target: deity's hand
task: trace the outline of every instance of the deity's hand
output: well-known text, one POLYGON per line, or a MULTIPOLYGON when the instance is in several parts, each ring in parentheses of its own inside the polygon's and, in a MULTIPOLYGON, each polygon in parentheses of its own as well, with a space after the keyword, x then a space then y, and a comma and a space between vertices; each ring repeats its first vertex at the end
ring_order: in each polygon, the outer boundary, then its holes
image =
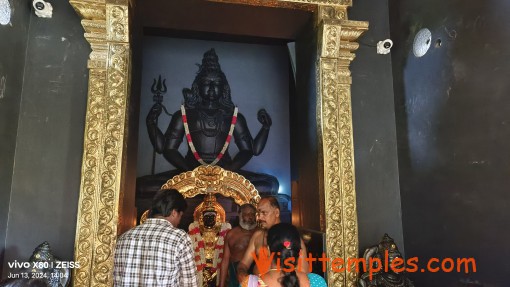
POLYGON ((271 118, 265 109, 262 109, 258 111, 257 116, 258 121, 264 126, 262 127, 268 128, 272 125, 272 121, 271 118))
POLYGON ((147 117, 147 121, 154 122, 156 122, 162 112, 163 107, 162 104, 158 103, 155 103, 149 112, 148 116, 147 117))

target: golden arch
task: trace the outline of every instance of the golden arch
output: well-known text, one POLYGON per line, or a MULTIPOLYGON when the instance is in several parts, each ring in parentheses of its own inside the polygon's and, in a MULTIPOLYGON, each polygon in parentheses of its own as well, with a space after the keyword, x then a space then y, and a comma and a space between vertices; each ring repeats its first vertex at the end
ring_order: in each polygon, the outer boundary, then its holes
POLYGON ((219 194, 232 198, 239 206, 248 203, 256 205, 260 199, 260 195, 251 182, 242 176, 234 172, 226 170, 218 166, 200 166, 191 171, 185 172, 175 176, 161 187, 163 189, 176 189, 186 198, 190 198, 200 194, 206 194, 210 193, 219 194))
MULTIPOLYGON (((199 166, 192 171, 184 172, 175 176, 162 185, 161 189, 176 189, 186 198, 191 198, 201 194, 220 194, 226 197, 232 198, 236 204, 241 205, 249 203, 256 206, 261 197, 256 189, 251 182, 242 176, 234 172, 226 170, 218 166, 199 166)), ((142 215, 141 222, 144 222, 148 215, 148 210, 142 215)), ((223 213, 220 216, 224 222, 225 219, 225 213, 223 209, 223 213)))

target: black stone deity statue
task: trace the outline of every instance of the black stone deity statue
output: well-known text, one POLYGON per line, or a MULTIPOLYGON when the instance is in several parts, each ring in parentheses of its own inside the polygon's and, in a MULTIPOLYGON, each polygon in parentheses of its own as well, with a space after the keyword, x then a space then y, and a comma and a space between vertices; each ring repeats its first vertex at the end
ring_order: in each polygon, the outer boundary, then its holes
POLYGON ((358 287, 414 287, 413 283, 407 276, 405 272, 405 262, 393 239, 385 233, 379 244, 369 248, 365 251, 364 256, 367 271, 360 276, 358 283, 358 287))
POLYGON ((237 109, 232 102, 230 88, 225 75, 222 71, 215 50, 211 49, 205 53, 197 74, 191 89, 183 88, 184 104, 179 111, 175 112, 165 133, 160 130, 157 123, 163 107, 160 103, 156 103, 151 109, 146 119, 146 123, 150 140, 156 152, 163 155, 166 160, 176 167, 176 170, 142 177, 137 179, 137 190, 139 194, 158 190, 168 179, 182 172, 191 170, 202 164, 216 164, 228 170, 234 171, 242 175, 251 181, 261 194, 276 194, 279 186, 278 180, 274 176, 242 170, 241 169, 252 157, 261 154, 267 141, 272 121, 268 113, 264 109, 258 110, 258 121, 263 125, 254 140, 251 134, 245 118, 241 113, 237 113, 237 109), (228 146, 232 138, 234 140, 239 152, 232 158, 228 151, 228 146), (188 143, 188 152, 184 157, 178 150, 184 138, 188 143))

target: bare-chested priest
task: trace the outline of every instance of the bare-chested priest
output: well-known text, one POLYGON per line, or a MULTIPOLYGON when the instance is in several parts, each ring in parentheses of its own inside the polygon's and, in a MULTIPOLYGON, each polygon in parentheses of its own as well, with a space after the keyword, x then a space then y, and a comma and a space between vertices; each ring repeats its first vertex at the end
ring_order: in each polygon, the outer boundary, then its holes
MULTIPOLYGON (((256 230, 252 236, 242 259, 238 264, 237 277, 239 282, 243 282, 248 276, 248 272, 249 268, 254 261, 253 252, 259 257, 259 250, 262 248, 267 248, 267 230, 276 224, 280 223, 280 207, 276 197, 265 197, 260 200, 257 207, 257 218, 261 228, 256 230)), ((300 257, 301 267, 303 272, 307 273, 309 272, 308 263, 304 258, 306 258, 307 250, 302 239, 301 240, 301 249, 302 251, 300 257)), ((256 265, 253 271, 254 274, 259 275, 259 271, 256 265)))
POLYGON ((239 210, 239 225, 228 232, 225 239, 223 255, 220 272, 220 287, 238 287, 239 283, 237 280, 237 265, 242 258, 252 236, 257 226, 256 221, 256 207, 250 204, 243 204, 239 210))

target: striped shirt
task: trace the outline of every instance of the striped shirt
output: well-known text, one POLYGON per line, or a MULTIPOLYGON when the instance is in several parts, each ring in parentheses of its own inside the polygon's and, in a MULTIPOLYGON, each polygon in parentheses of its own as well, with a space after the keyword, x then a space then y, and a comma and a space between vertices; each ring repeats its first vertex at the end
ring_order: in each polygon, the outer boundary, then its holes
POLYGON ((117 241, 114 259, 114 286, 134 286, 138 287, 147 286, 158 286, 197 287, 196 270, 191 240, 187 233, 182 230, 173 227, 171 223, 164 219, 149 218, 145 223, 134 228, 121 235, 117 241))

